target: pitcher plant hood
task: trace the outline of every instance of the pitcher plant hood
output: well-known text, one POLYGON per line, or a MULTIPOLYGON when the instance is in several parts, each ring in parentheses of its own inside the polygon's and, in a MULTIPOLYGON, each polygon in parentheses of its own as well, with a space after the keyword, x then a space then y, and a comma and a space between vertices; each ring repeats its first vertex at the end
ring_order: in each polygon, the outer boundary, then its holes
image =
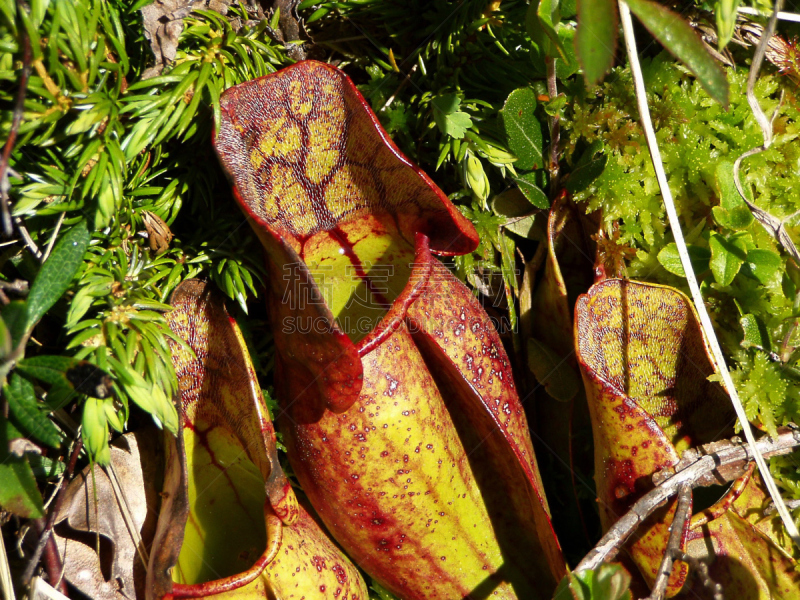
POLYGON ((404 157, 388 137, 351 81, 338 68, 308 60, 266 77, 236 86, 223 94, 214 145, 239 202, 264 246, 269 280, 267 304, 276 346, 276 386, 282 411, 278 419, 295 473, 322 520, 355 562, 387 588, 406 600, 441 600, 494 594, 497 598, 548 598, 567 569, 552 526, 522 404, 517 394, 508 358, 493 324, 473 294, 433 256, 473 252, 479 242, 474 228, 425 174, 404 157))

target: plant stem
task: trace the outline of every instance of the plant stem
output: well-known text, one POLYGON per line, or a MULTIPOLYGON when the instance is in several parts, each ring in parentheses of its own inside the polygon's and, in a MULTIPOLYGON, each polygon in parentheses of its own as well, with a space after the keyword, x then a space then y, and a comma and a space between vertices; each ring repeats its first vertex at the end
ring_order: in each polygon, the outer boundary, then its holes
POLYGON ((641 67, 639 63, 630 10, 624 0, 619 0, 619 9, 626 47, 634 82, 638 107, 643 128, 668 217, 697 313, 708 344, 723 382, 732 402, 747 442, 753 449, 756 463, 789 535, 800 548, 800 533, 782 499, 776 484, 763 457, 757 449, 754 435, 743 406, 729 372, 693 270, 678 216, 667 180, 650 115, 641 67))
MULTIPOLYGON (((42 558, 50 585, 61 593, 66 595, 68 591, 63 576, 63 566, 53 535, 47 537, 42 558)), ((36 519, 34 523, 37 531, 41 536, 44 532, 45 523, 44 519, 36 519)))
MULTIPOLYGON (((754 446, 728 441, 721 444, 717 442, 696 450, 687 451, 675 471, 666 470, 666 478, 659 480, 655 488, 645 494, 608 530, 596 545, 575 568, 574 572, 579 573, 596 568, 605 561, 612 560, 642 522, 677 492, 683 484, 689 483, 694 487, 714 485, 737 479, 742 473, 742 469, 754 459, 755 454, 773 456, 789 454, 800 446, 800 429, 790 429, 780 428, 777 438, 763 437, 754 446)), ((662 475, 661 471, 655 475, 662 475)))
MULTIPOLYGON (((550 134, 550 153, 548 169, 550 174, 550 193, 551 199, 555 198, 556 193, 558 193, 559 171, 559 154, 558 150, 560 141, 560 116, 558 114, 548 117, 548 121, 550 134)), ((549 56, 546 60, 546 73, 548 94, 552 102, 558 95, 556 72, 556 62, 557 58, 549 56)))
MULTIPOLYGON (((23 66, 20 75, 19 86, 10 129, 7 140, 3 148, 0 160, 0 207, 2 218, 2 230, 5 237, 10 237, 13 232, 7 187, 7 177, 11 153, 15 144, 18 130, 23 119, 24 103, 27 91, 28 81, 31 71, 32 51, 29 37, 23 23, 18 17, 20 42, 22 49, 23 66)), ((22 3, 17 2, 17 10, 24 10, 22 3)))
POLYGON ((22 581, 24 585, 28 585, 32 578, 46 545, 51 536, 55 521, 59 512, 65 496, 68 482, 75 468, 79 454, 83 446, 82 438, 78 437, 73 448, 68 465, 57 492, 56 498, 48 515, 42 534, 23 574, 22 581))
POLYGON ((684 537, 684 531, 692 509, 692 488, 690 483, 683 483, 678 490, 678 502, 670 528, 670 533, 666 550, 663 556, 651 593, 648 600, 662 600, 665 596, 676 554, 681 552, 681 543, 684 537))

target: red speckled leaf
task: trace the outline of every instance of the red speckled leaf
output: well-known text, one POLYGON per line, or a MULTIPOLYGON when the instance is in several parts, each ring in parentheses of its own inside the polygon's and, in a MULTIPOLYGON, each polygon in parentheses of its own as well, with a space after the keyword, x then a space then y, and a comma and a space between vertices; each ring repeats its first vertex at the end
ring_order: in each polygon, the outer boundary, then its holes
MULTIPOLYGON (((298 501, 278 462, 274 431, 243 340, 235 322, 227 315, 221 297, 201 282, 191 280, 180 285, 171 299, 175 308, 167 317, 171 328, 191 349, 173 344, 173 363, 179 378, 182 431, 189 507, 181 551, 171 577, 177 581, 171 588, 172 597, 195 597, 219 594, 245 598, 277 597, 287 599, 340 597, 355 600, 367 598, 365 586, 354 566, 330 541, 298 501)), ((168 462, 168 470, 182 461, 168 462)))
POLYGON ((398 152, 350 81, 334 67, 308 61, 225 92, 215 145, 221 160, 236 187, 236 195, 265 246, 270 277, 269 309, 277 351, 276 385, 284 411, 280 420, 295 473, 322 520, 354 560, 384 586, 407 600, 440 600, 492 594, 498 598, 547 598, 566 569, 552 529, 524 416, 499 337, 467 289, 430 256, 471 252, 479 243, 473 227, 421 171, 398 152))
MULTIPOLYGON (((684 295, 670 288, 622 280, 607 280, 593 286, 588 293, 577 300, 575 322, 575 341, 590 408, 595 444, 595 476, 603 526, 606 530, 644 493, 652 488, 651 476, 657 470, 674 465, 684 449, 730 434, 732 409, 721 388, 707 379, 714 371, 691 303, 684 295)), ((652 583, 665 547, 675 501, 666 508, 654 514, 628 549, 647 582, 652 583)), ((667 593, 673 595, 679 591, 686 578, 686 564, 676 563, 667 593)))
POLYGON ((469 456, 482 463, 482 470, 492 474, 485 482, 484 494, 496 494, 496 506, 518 523, 508 522, 509 534, 515 535, 520 557, 544 554, 552 574, 563 572, 566 568, 559 544, 550 521, 550 513, 528 430, 528 423, 513 380, 510 363, 491 321, 471 292, 438 261, 433 260, 432 273, 424 292, 408 311, 409 326, 430 370, 441 389, 445 390, 448 406, 463 439, 469 456))

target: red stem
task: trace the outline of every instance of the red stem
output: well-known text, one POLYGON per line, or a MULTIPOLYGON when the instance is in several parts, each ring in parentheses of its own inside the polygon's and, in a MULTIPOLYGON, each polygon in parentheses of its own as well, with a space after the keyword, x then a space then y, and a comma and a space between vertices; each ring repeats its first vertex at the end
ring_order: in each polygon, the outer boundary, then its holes
MULTIPOLYGON (((63 579, 63 565, 54 538, 49 536, 43 552, 42 560, 50 583, 53 587, 66 596, 68 592, 66 583, 63 579)), ((41 536, 45 527, 45 523, 43 519, 35 519, 34 524, 37 531, 41 536)))
MULTIPOLYGON (((22 48, 22 55, 23 65, 19 81, 19 87, 10 130, 0 160, 0 188, 6 177, 11 153, 15 144, 18 130, 23 118, 24 102, 26 96, 28 81, 31 70, 32 54, 30 41, 23 23, 19 23, 20 44, 22 48)), ((12 233, 12 226, 8 198, 4 192, 0 206, 2 210, 2 228, 6 237, 10 237, 12 233)), ((21 3, 17 3, 18 10, 24 10, 21 3)))
POLYGON ((76 442, 69 461, 66 471, 59 487, 55 501, 48 515, 44 529, 36 548, 29 561, 22 578, 23 584, 28 585, 47 545, 50 539, 55 520, 59 512, 65 496, 68 482, 71 478, 73 472, 83 445, 82 438, 79 437, 76 442))

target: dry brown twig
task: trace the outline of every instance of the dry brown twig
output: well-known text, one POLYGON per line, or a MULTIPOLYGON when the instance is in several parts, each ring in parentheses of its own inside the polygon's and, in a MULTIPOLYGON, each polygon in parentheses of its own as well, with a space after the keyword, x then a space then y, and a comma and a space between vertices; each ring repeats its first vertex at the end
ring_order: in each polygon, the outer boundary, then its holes
POLYGON ((23 585, 27 585, 31 580, 38 565, 46 545, 51 536, 55 521, 66 493, 67 485, 74 471, 80 453, 83 446, 82 437, 77 437, 64 475, 55 496, 55 501, 47 517, 42 534, 23 574, 22 579, 23 585))
MULTIPOLYGON (((640 498, 608 531, 598 543, 575 568, 574 572, 579 573, 597 568, 604 562, 612 560, 643 521, 687 484, 691 488, 723 484, 733 481, 740 477, 754 459, 750 446, 737 438, 733 438, 686 451, 675 467, 660 471, 653 475, 655 488, 640 498)), ((757 448, 765 458, 788 454, 800 446, 800 428, 794 425, 778 429, 779 434, 773 438, 766 436, 756 442, 757 448)))
POLYGON ((684 530, 687 522, 691 516, 692 502, 692 486, 689 482, 681 484, 678 490, 678 502, 674 517, 670 527, 670 533, 666 550, 662 558, 652 590, 648 600, 662 600, 665 596, 666 590, 673 566, 674 560, 681 551, 684 530))

